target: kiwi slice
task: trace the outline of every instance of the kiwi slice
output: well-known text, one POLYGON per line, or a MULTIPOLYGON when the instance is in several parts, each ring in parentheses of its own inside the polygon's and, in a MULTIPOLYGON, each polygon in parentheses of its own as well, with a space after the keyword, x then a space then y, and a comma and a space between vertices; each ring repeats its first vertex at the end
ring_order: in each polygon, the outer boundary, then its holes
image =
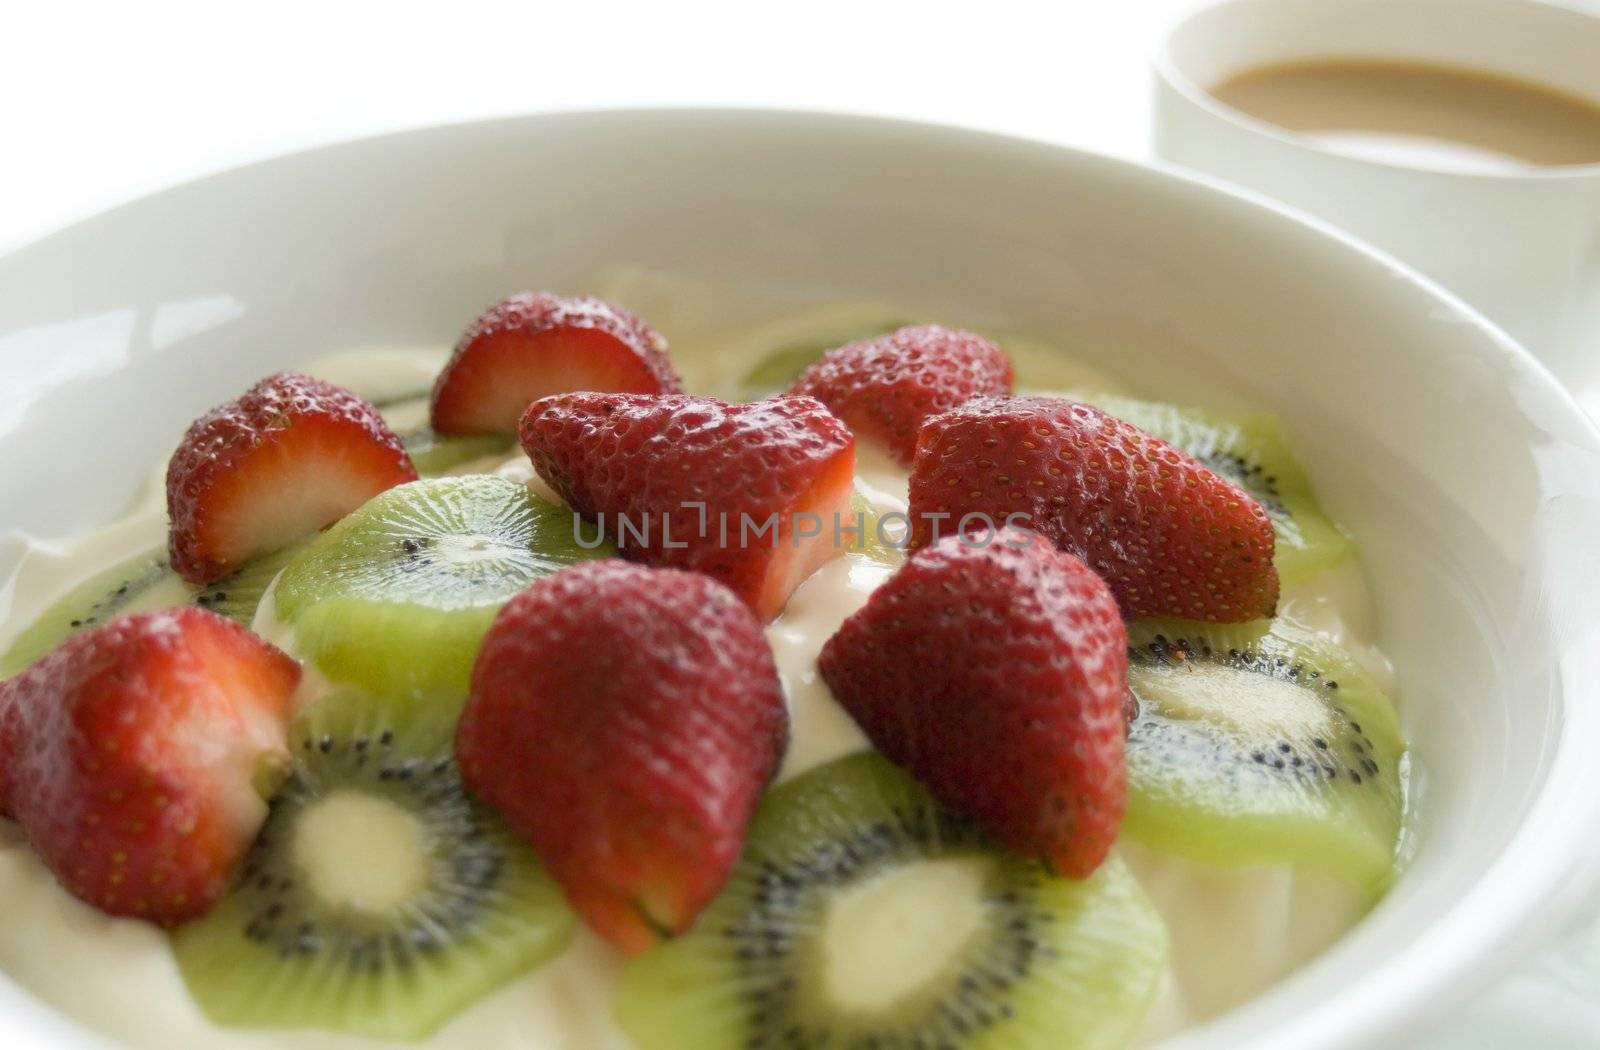
MULTIPOLYGON (((165 550, 146 551, 91 577, 57 601, 0 656, 0 679, 17 673, 81 628, 92 626, 121 613, 170 607, 193 602, 249 627, 267 587, 298 550, 298 545, 254 559, 228 577, 199 589, 173 573, 165 550)), ((380 403, 380 412, 406 448, 421 475, 434 477, 477 458, 508 452, 510 446, 499 437, 439 437, 428 424, 429 396, 418 394, 380 403)))
POLYGON ((814 342, 778 348, 760 359, 741 379, 740 385, 749 400, 757 400, 783 391, 811 364, 832 347, 814 342))
POLYGON ((223 579, 200 589, 192 600, 197 604, 248 626, 252 623, 265 592, 279 573, 299 552, 304 545, 298 543, 284 549, 257 557, 223 579))
POLYGON ((402 443, 420 476, 429 477, 441 475, 469 461, 493 455, 509 454, 511 446, 505 439, 497 436, 472 436, 448 437, 437 434, 429 425, 430 398, 426 393, 381 403, 377 406, 383 418, 402 443))
POLYGON ((377 1038, 410 1039, 425 1037, 468 1003, 563 951, 575 925, 556 883, 490 811, 469 799, 451 756, 449 725, 410 704, 347 691, 330 695, 301 714, 291 728, 294 762, 231 892, 205 917, 175 930, 171 938, 180 971, 195 1001, 214 1022, 230 1026, 333 1029, 377 1038))
POLYGON ((1039 862, 998 850, 968 822, 939 807, 923 786, 870 751, 830 762, 776 788, 758 807, 742 857, 728 884, 689 934, 634 959, 623 974, 615 1007, 621 1026, 642 1050, 744 1050, 748 1048, 1053 1048, 1061 1050, 1123 1046, 1138 1027, 1163 972, 1167 941, 1164 925, 1128 870, 1115 858, 1083 881, 1054 877, 1039 862))
POLYGON ((1255 497, 1262 505, 1274 525, 1276 545, 1275 563, 1281 575, 1293 578, 1338 564, 1354 552, 1352 540, 1320 509, 1306 474, 1294 456, 1279 419, 1268 413, 1230 413, 1096 393, 1069 394, 1184 449, 1255 497))
POLYGON ((782 346, 763 355, 739 382, 741 396, 746 400, 758 400, 782 392, 810 365, 831 349, 853 342, 888 334, 911 322, 892 321, 855 325, 839 325, 836 332, 825 338, 807 340, 782 346))
POLYGON ((614 548, 579 528, 573 512, 531 493, 525 486, 495 475, 467 475, 420 480, 382 492, 310 543, 284 570, 275 589, 277 617, 293 626, 297 650, 334 680, 359 684, 377 693, 459 705, 467 694, 471 668, 481 641, 501 605, 531 581, 582 559, 614 555, 614 548))
POLYGON ((1129 683, 1138 707, 1127 738, 1128 804, 1123 833, 1147 846, 1223 865, 1290 862, 1326 870, 1378 891, 1392 874, 1403 808, 1402 761, 1406 746, 1391 702, 1351 659, 1318 638, 1282 622, 1223 626, 1171 620, 1143 620, 1130 625, 1129 683))
POLYGON ((0 660, 0 678, 10 677, 53 649, 73 633, 101 623, 119 614, 195 603, 249 627, 261 598, 275 576, 293 555, 294 548, 256 558, 226 578, 201 589, 178 577, 171 569, 165 549, 146 551, 89 578, 47 608, 38 620, 20 634, 0 660))
MULTIPOLYGON (((858 524, 861 529, 845 538, 848 553, 859 555, 874 562, 896 568, 904 562, 905 556, 903 549, 895 545, 896 538, 890 527, 882 523, 882 517, 861 492, 857 491, 852 496, 851 512, 853 520, 841 522, 842 528, 854 529, 858 524)), ((825 527, 831 527, 831 523, 825 523, 825 527)))
POLYGON ((75 587, 45 610, 39 618, 17 636, 0 660, 0 680, 14 675, 45 655, 78 630, 94 626, 121 613, 186 604, 195 591, 171 572, 165 553, 152 551, 137 556, 97 574, 75 587))

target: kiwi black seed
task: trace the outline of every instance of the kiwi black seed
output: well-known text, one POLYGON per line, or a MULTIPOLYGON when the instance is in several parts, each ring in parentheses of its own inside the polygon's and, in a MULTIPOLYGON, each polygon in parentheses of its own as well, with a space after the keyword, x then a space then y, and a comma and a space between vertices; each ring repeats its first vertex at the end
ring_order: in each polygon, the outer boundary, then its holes
POLYGON ((193 603, 248 626, 269 584, 293 553, 294 548, 256 558, 222 580, 200 589, 174 574, 164 549, 148 550, 90 577, 49 606, 32 625, 19 634, 0 660, 0 679, 14 674, 53 649, 71 634, 100 624, 120 614, 193 603))
POLYGON ((553 880, 490 812, 469 798, 450 754, 448 725, 404 703, 384 702, 362 693, 344 693, 320 701, 297 720, 292 730, 293 765, 229 895, 207 916, 173 932, 178 965, 196 1001, 216 1023, 247 1027, 326 1028, 382 1038, 421 1038, 479 996, 561 952, 575 923, 553 880))
MULTIPOLYGON (((269 583, 292 557, 295 547, 255 558, 222 580, 198 588, 174 574, 164 548, 145 551, 91 577, 52 604, 33 625, 19 635, 0 659, 0 678, 11 676, 44 655, 75 631, 96 625, 120 613, 171 607, 191 602, 249 627, 269 583)), ((445 438, 434 433, 428 425, 428 395, 420 392, 380 403, 380 412, 398 435, 423 477, 443 473, 470 461, 509 450, 504 439, 488 437, 445 438)))
POLYGON ((297 554, 303 544, 295 544, 278 551, 259 556, 221 580, 198 589, 193 600, 196 604, 248 626, 253 622, 261 600, 277 575, 297 554))
POLYGON ((1072 395, 1184 449, 1259 501, 1274 525, 1276 544, 1275 563, 1281 575, 1292 578, 1334 566, 1349 558, 1354 548, 1348 537, 1320 508, 1307 475, 1295 457, 1280 421, 1270 414, 1257 412, 1225 412, 1101 394, 1072 395))
POLYGON ((17 635, 0 659, 0 680, 13 675, 48 653, 69 636, 77 631, 95 626, 120 613, 183 603, 189 599, 189 590, 171 573, 164 552, 149 552, 137 556, 95 575, 74 588, 47 608, 34 622, 17 635), (164 592, 153 605, 144 600, 153 589, 168 581, 174 581, 174 585, 161 588, 164 592))
POLYGON ((571 511, 531 493, 527 487, 496 475, 466 475, 419 480, 382 492, 308 544, 283 571, 275 588, 277 615, 294 627, 297 650, 334 680, 359 685, 374 692, 460 708, 481 639, 504 602, 535 579, 580 560, 616 554, 610 543, 589 542, 571 511))
POLYGON ((1284 622, 1226 626, 1146 619, 1130 626, 1130 687, 1138 704, 1127 742, 1129 797, 1125 833, 1146 845, 1222 864, 1295 863, 1328 869, 1363 884, 1381 888, 1391 874, 1403 805, 1401 766, 1405 745, 1389 698, 1354 661, 1319 638, 1284 622))
POLYGON ((776 1048, 1097 1047, 1121 1045, 1137 1027, 1165 964, 1166 933, 1129 871, 1113 859, 1083 882, 1055 877, 1036 861, 1009 854, 992 845, 970 822, 941 808, 919 784, 876 754, 865 753, 818 767, 775 789, 759 807, 740 863, 726 888, 687 936, 660 946, 630 964, 618 993, 617 1014, 624 1029, 643 1050, 772 1050, 776 1048))

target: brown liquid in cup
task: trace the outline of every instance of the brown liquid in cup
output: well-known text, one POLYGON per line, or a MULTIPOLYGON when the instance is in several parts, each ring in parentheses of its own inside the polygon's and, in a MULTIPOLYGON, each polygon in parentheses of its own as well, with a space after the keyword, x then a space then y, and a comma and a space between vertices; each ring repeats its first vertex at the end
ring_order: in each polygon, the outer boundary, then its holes
POLYGON ((1555 166, 1600 163, 1600 103, 1546 86, 1465 67, 1394 61, 1328 59, 1264 66, 1237 73, 1210 90, 1217 99, 1249 115, 1347 151, 1382 159, 1485 170, 1524 166, 1555 166))

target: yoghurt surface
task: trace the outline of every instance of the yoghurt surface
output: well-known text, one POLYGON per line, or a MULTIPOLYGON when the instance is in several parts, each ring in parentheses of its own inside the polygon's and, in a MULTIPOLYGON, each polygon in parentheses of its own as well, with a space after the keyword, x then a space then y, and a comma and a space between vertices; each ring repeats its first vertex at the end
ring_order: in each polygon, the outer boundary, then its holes
MULTIPOLYGON (((322 1050, 393 1045, 319 1031, 225 1029, 212 1024, 192 1001, 177 970, 165 933, 148 923, 107 917, 62 891, 13 825, 0 821, 0 897, 7 901, 7 921, 0 925, 0 970, 35 995, 111 1039, 136 1047, 299 1048, 322 1050)), ((1124 844, 1119 848, 1167 922, 1172 944, 1169 968, 1138 1043, 1153 1043, 1253 996, 1322 950, 1356 923, 1371 903, 1363 892, 1320 873, 1285 866, 1221 869, 1124 844)), ((629 1043, 611 1020, 610 999, 621 957, 581 927, 570 948, 556 960, 477 1001, 417 1047, 534 1050, 625 1048, 629 1043)), ((862 553, 848 552, 829 562, 796 591, 783 614, 766 629, 791 707, 792 734, 782 778, 867 746, 865 738, 821 682, 814 663, 822 644, 894 569, 862 553)), ((0 651, 56 599, 93 574, 166 542, 161 464, 143 496, 124 518, 89 536, 68 540, 26 539, 9 579, 0 582, 0 651)), ((729 390, 757 345, 781 345, 785 330, 798 338, 894 311, 875 304, 841 304, 797 315, 780 311, 696 327, 657 316, 649 304, 630 302, 625 287, 618 299, 642 311, 673 339, 673 358, 692 390, 729 390)), ((1329 637, 1387 686, 1393 679, 1373 636, 1367 589, 1354 560, 1284 589, 1279 614, 1329 637)), ((442 348, 349 351, 307 363, 304 370, 378 400, 426 390, 445 358, 442 348)), ((1108 378, 1030 341, 1002 339, 1018 366, 1018 388, 1118 391, 1108 378)), ((887 456, 858 444, 857 490, 878 512, 905 511, 905 474, 887 456)), ((472 462, 458 472, 494 471, 530 484, 552 499, 521 453, 506 458, 472 462)), ((275 619, 270 591, 254 623, 256 630, 293 653, 293 632, 275 619)), ((310 667, 302 688, 307 703, 329 685, 310 667)))

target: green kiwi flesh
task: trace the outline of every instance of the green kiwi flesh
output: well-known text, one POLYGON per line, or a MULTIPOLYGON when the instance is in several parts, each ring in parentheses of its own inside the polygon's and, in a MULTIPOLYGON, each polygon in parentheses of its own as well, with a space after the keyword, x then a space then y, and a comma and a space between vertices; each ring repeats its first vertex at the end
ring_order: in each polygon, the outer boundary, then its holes
POLYGON ((623 973, 615 1008, 620 1025, 641 1050, 752 1050, 821 1047, 849 1050, 926 1047, 1080 1050, 1123 1046, 1139 1026, 1164 969, 1167 941, 1165 927, 1129 871, 1114 858, 1084 881, 1054 877, 1039 862, 996 849, 968 822, 943 809, 911 777, 870 751, 822 765, 774 789, 758 807, 741 860, 726 887, 688 934, 634 959, 623 973))
POLYGON ((860 528, 850 536, 846 554, 892 568, 899 567, 905 560, 904 550, 894 544, 896 539, 882 523, 882 517, 858 490, 852 497, 852 512, 854 520, 841 523, 843 528, 860 528))
POLYGON ((260 603, 267 590, 279 573, 298 553, 304 544, 298 543, 281 550, 261 556, 249 562, 228 577, 199 589, 193 600, 197 604, 248 626, 253 622, 260 603))
POLYGON ((853 342, 887 334, 905 326, 906 321, 874 323, 839 331, 831 337, 786 345, 764 354, 740 380, 739 391, 744 400, 758 400, 784 391, 808 367, 829 350, 853 342))
POLYGON ((1148 847, 1223 865, 1294 863, 1326 870, 1378 891, 1391 879, 1403 807, 1402 763, 1406 746, 1390 699, 1349 658, 1318 638, 1281 622, 1223 626, 1171 620, 1142 620, 1130 625, 1130 687, 1138 706, 1127 739, 1128 807, 1122 833, 1148 847))
POLYGON ((420 480, 383 491, 307 545, 284 570, 274 591, 278 618, 292 625, 297 651, 335 681, 354 683, 377 693, 459 706, 467 694, 471 668, 483 636, 503 603, 533 580, 581 560, 615 555, 614 547, 576 531, 573 512, 533 494, 524 486, 495 475, 467 475, 420 480))
POLYGON ((0 661, 0 679, 12 676, 47 654, 68 637, 80 630, 95 626, 121 613, 186 604, 193 599, 194 589, 171 572, 165 552, 153 551, 135 557, 101 572, 78 585, 51 605, 28 627, 15 638, 0 661))
MULTIPOLYGON (((47 609, 35 623, 17 637, 0 659, 0 679, 11 676, 41 657, 78 629, 92 626, 120 613, 171 607, 193 602, 249 627, 267 587, 299 545, 257 558, 222 580, 198 589, 172 572, 165 550, 146 551, 98 574, 73 589, 47 609)), ((441 475, 473 460, 509 452, 509 445, 499 437, 440 437, 428 425, 429 397, 424 393, 381 403, 379 412, 401 440, 421 476, 441 475)))
POLYGON ((1276 544, 1275 563, 1281 575, 1292 579, 1338 564, 1354 553, 1353 541, 1320 509, 1307 475, 1294 456, 1279 419, 1267 413, 1230 413, 1096 393, 1069 396, 1089 403, 1183 449, 1257 498, 1273 522, 1276 544))
POLYGON ((77 586, 47 608, 35 622, 17 637, 0 660, 0 678, 10 677, 55 648, 70 635, 122 614, 194 603, 248 626, 252 623, 260 600, 280 569, 292 558, 294 547, 254 559, 224 579, 200 589, 173 573, 165 550, 146 551, 97 574, 77 586))
POLYGON ((576 923, 553 879, 492 813, 469 798, 451 757, 449 726, 410 705, 351 692, 333 694, 302 713, 292 727, 293 765, 233 889, 209 914, 172 932, 172 942, 180 972, 197 1004, 214 1022, 228 1026, 331 1029, 375 1038, 414 1039, 426 1036, 472 1001, 562 952, 576 923))
POLYGON ((473 460, 509 454, 511 447, 503 438, 492 436, 440 436, 429 425, 430 398, 427 394, 384 402, 378 406, 385 421, 401 441, 420 476, 429 477, 445 474, 473 460))

